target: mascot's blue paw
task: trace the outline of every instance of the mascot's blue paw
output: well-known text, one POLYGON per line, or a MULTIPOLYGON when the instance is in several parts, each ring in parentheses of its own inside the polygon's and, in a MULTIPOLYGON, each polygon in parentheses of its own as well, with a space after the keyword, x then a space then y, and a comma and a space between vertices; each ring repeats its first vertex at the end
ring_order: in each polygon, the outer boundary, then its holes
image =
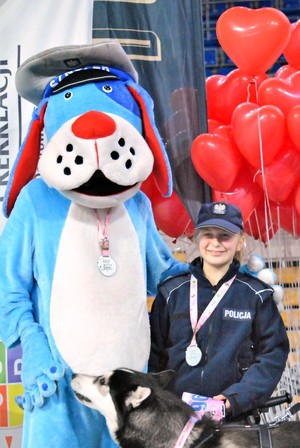
MULTIPOLYGON (((49 346, 47 337, 39 325, 35 325, 22 332, 21 338, 23 351, 22 360, 22 367, 21 376, 25 392, 22 401, 22 408, 29 410, 35 406, 40 408, 44 402, 44 398, 49 397, 56 392, 56 381, 58 381, 64 376, 64 367, 58 362, 53 359, 49 346)), ((16 403, 20 405, 19 398, 16 403)))
POLYGON ((61 379, 64 373, 61 367, 57 368, 57 366, 52 366, 50 369, 49 376, 45 375, 42 375, 36 378, 36 384, 33 384, 30 388, 25 390, 24 396, 16 396, 15 401, 19 407, 25 410, 31 410, 35 407, 41 407, 44 403, 44 398, 49 397, 55 393, 57 387, 55 381, 61 379), (50 376, 55 379, 50 379, 50 376))
POLYGON ((189 273, 189 267, 187 263, 180 262, 178 261, 170 266, 170 268, 163 272, 162 276, 161 274, 160 282, 162 282, 166 280, 166 279, 174 276, 186 274, 188 271, 189 273))
MULTIPOLYGON (((45 397, 48 397, 54 394, 56 390, 56 384, 55 379, 59 380, 60 379, 62 375, 60 373, 58 378, 53 378, 54 374, 49 373, 47 377, 47 375, 41 375, 41 376, 37 378, 37 384, 40 394, 45 397)), ((54 367, 51 368, 57 373, 59 371, 54 367)))

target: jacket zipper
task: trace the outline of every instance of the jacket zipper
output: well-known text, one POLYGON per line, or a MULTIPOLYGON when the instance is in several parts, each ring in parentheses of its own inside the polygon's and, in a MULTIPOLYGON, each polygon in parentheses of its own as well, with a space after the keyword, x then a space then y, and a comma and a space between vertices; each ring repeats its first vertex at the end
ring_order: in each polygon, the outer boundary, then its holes
MULTIPOLYGON (((208 337, 208 343, 205 350, 204 354, 205 358, 205 362, 206 364, 207 357, 208 359, 208 354, 209 350, 211 337, 210 337, 212 333, 212 328, 213 326, 212 321, 209 326, 208 337)), ((203 386, 203 379, 205 367, 205 364, 204 366, 201 372, 200 379, 200 383, 201 389, 203 386)))

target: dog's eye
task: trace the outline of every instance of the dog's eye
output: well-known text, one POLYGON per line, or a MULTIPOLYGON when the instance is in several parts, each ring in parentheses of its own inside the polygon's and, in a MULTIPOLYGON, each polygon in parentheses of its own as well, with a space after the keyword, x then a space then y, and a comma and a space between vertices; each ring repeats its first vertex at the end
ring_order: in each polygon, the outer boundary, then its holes
POLYGON ((67 91, 64 96, 66 100, 70 100, 72 98, 73 94, 72 92, 67 91))
POLYGON ((107 384, 106 383, 105 377, 99 377, 99 381, 98 379, 99 384, 103 386, 107 384))
POLYGON ((114 90, 113 89, 110 85, 104 85, 103 84, 102 89, 105 93, 110 93, 114 90))

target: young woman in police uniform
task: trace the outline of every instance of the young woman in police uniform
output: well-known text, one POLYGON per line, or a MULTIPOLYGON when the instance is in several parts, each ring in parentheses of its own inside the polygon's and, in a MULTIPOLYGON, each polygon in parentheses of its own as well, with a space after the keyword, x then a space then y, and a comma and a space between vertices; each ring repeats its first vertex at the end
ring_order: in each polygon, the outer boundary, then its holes
POLYGON ((155 371, 174 369, 177 373, 175 378, 168 387, 180 397, 185 392, 216 398, 225 401, 228 420, 243 420, 252 410, 265 403, 271 395, 280 379, 285 366, 289 350, 289 343, 284 325, 273 298, 273 289, 258 279, 239 272, 240 264, 238 259, 244 244, 243 220, 240 210, 233 205, 225 203, 211 203, 201 206, 196 227, 199 231, 199 250, 200 256, 191 263, 189 273, 169 278, 158 286, 158 292, 151 313, 151 325, 152 341, 149 370, 155 371))

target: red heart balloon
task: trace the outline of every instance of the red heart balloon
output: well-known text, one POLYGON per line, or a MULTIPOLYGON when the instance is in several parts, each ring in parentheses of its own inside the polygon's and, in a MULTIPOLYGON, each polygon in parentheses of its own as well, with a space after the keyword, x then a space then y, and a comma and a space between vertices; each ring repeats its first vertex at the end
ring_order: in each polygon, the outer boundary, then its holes
POLYGON ((262 81, 268 79, 267 75, 263 74, 254 78, 251 76, 244 73, 240 69, 235 69, 226 76, 222 75, 212 75, 206 79, 207 114, 209 119, 217 120, 225 124, 229 124, 231 121, 232 114, 237 105, 246 101, 257 102, 257 90, 262 81))
POLYGON ((142 184, 141 189, 150 199, 152 206, 154 219, 158 229, 162 230, 165 234, 173 238, 177 238, 184 234, 189 238, 193 235, 195 228, 193 223, 181 200, 174 190, 172 194, 169 198, 163 198, 156 184, 154 176, 151 174, 142 184), (175 215, 177 219, 173 219, 175 215))
POLYGON ((300 131, 299 133, 300 127, 300 104, 299 104, 290 109, 290 110, 287 115, 287 126, 289 135, 296 148, 300 150, 300 131))
POLYGON ((276 78, 270 78, 262 82, 259 87, 258 92, 258 101, 260 105, 273 105, 280 108, 285 115, 289 112, 290 109, 300 103, 300 71, 296 71, 295 73, 284 79, 276 78))
POLYGON ((213 134, 205 133, 200 135, 193 141, 191 149, 191 156, 193 164, 197 172, 203 180, 207 182, 213 189, 225 191, 229 190, 240 170, 242 160, 240 155, 236 148, 232 144, 229 137, 215 133, 213 134))
POLYGON ((300 20, 298 20, 298 21, 292 24, 291 25, 291 33, 290 38, 287 45, 284 50, 283 54, 287 62, 292 66, 299 69, 300 67, 300 54, 299 50, 300 34, 300 20))
POLYGON ((296 210, 300 217, 300 181, 296 189, 295 194, 295 206, 296 210))
MULTIPOLYGON (((232 131, 232 127, 229 125, 221 125, 217 127, 216 127, 212 133, 223 137, 229 141, 234 148, 236 148, 233 138, 232 131)), ((239 157, 240 158, 238 151, 237 154, 239 157)))
POLYGON ((297 72, 297 69, 289 65, 283 65, 275 72, 274 77, 276 78, 285 79, 289 77, 293 74, 297 72))
POLYGON ((256 240, 260 240, 265 243, 271 240, 275 235, 278 231, 279 227, 277 223, 273 218, 272 213, 275 213, 276 208, 276 204, 271 202, 267 206, 263 198, 257 206, 246 222, 244 227, 247 234, 251 236, 256 240))
POLYGON ((156 195, 152 197, 152 206, 155 222, 159 230, 161 230, 167 235, 173 238, 177 238, 185 233, 192 234, 194 230, 194 227, 190 217, 185 208, 178 195, 174 190, 172 194, 169 198, 165 198, 160 195, 156 195))
POLYGON ((243 219, 245 223, 262 197, 262 192, 258 186, 254 183, 251 177, 243 172, 238 177, 228 192, 213 190, 213 201, 220 201, 230 203, 235 205, 239 207, 242 213, 243 219))
MULTIPOLYGON (((266 191, 269 197, 272 201, 280 203, 286 200, 289 196, 298 182, 300 177, 300 155, 298 151, 292 147, 283 147, 270 165, 264 168, 265 184, 266 191)), ((264 189, 262 174, 261 171, 255 176, 255 182, 264 189)))
POLYGON ((285 128, 285 118, 280 109, 270 105, 259 107, 253 103, 242 103, 235 110, 232 117, 232 130, 234 139, 241 153, 250 164, 258 168, 261 168, 261 153, 262 151, 263 163, 266 167, 274 158, 281 146, 284 138, 285 128))
POLYGON ((143 182, 141 186, 141 190, 147 195, 150 200, 155 196, 160 195, 160 193, 157 186, 155 182, 155 179, 153 173, 151 173, 149 177, 143 182))
POLYGON ((288 203, 286 204, 282 204, 278 205, 276 209, 272 210, 273 222, 276 222, 280 227, 295 237, 300 236, 300 215, 295 208, 295 206, 288 203))
POLYGON ((289 20, 285 14, 277 9, 271 8, 250 9, 245 7, 238 6, 226 10, 219 18, 216 25, 216 33, 220 44, 223 49, 236 66, 246 73, 253 76, 257 74, 266 72, 276 61, 282 53, 289 40, 291 31, 291 26, 289 20))
POLYGON ((208 119, 207 121, 208 129, 208 133, 214 133, 215 130, 221 126, 222 126, 222 123, 214 119, 208 119))

